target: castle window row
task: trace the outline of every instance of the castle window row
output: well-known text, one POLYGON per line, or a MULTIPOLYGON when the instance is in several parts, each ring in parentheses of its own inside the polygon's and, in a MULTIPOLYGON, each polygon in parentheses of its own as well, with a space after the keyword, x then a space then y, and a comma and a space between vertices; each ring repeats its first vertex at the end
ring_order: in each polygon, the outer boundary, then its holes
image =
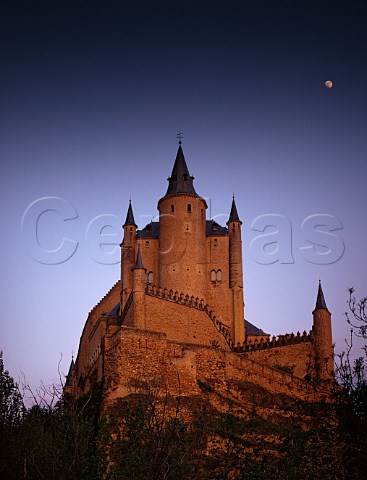
POLYGON ((223 282, 222 281, 222 272, 219 268, 217 271, 213 269, 212 271, 211 269, 211 282, 215 284, 223 282))
MULTIPOLYGON (((191 204, 187 204, 187 212, 190 213, 192 212, 192 206, 191 204)), ((173 203, 172 205, 171 203, 170 208, 171 213, 174 213, 175 209, 175 207, 173 203)), ((201 210, 202 215, 203 217, 203 210, 201 210)))

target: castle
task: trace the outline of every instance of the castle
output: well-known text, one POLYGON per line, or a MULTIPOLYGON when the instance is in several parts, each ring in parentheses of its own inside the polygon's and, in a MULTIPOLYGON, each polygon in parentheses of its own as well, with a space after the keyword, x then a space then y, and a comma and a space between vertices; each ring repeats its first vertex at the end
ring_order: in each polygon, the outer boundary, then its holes
POLYGON ((245 320, 242 257, 241 223, 234 197, 226 227, 206 218, 207 203, 196 193, 180 142, 166 193, 158 202, 159 221, 150 223, 139 231, 135 222, 131 202, 128 207, 121 246, 121 278, 92 310, 89 314, 82 333, 76 361, 72 361, 63 390, 77 397, 88 391, 97 383, 103 382, 104 401, 111 402, 129 394, 132 388, 144 382, 164 385, 173 394, 194 394, 201 383, 230 386, 241 380, 253 382, 271 391, 307 398, 311 397, 310 380, 311 376, 321 384, 331 380, 333 370, 331 324, 331 315, 326 306, 321 284, 319 284, 312 328, 309 333, 293 333, 272 337, 245 320))

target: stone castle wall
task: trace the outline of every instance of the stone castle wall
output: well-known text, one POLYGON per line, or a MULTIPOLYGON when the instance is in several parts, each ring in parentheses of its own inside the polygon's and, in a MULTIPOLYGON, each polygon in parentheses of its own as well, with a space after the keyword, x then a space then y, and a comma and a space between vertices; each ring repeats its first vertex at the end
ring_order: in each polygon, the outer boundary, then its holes
POLYGON ((265 365, 272 366, 289 367, 297 377, 303 378, 307 373, 307 367, 310 365, 311 359, 314 355, 314 344, 311 342, 304 342, 293 345, 288 345, 277 347, 260 350, 254 350, 249 352, 249 357, 260 363, 264 363, 265 365))
POLYGON ((166 334, 168 339, 186 343, 197 343, 207 345, 217 345, 224 349, 229 348, 222 334, 216 328, 206 312, 202 310, 162 299, 152 296, 146 295, 145 301, 146 307, 146 329, 162 332, 166 334))
POLYGON ((78 353, 78 376, 88 377, 93 369, 97 369, 99 380, 102 376, 102 362, 101 353, 103 349, 103 341, 106 331, 106 321, 101 321, 102 314, 110 311, 120 300, 120 282, 119 280, 90 312, 81 336, 78 353))
POLYGON ((229 239, 228 235, 220 235, 216 236, 212 235, 206 238, 206 253, 208 261, 207 271, 208 285, 208 292, 206 301, 216 313, 223 323, 230 327, 233 311, 231 300, 231 296, 229 288, 229 239))
POLYGON ((201 393, 200 383, 219 390, 229 390, 234 383, 247 381, 256 383, 271 392, 287 394, 298 398, 311 400, 315 398, 315 392, 311 390, 303 380, 255 361, 252 356, 245 354, 241 355, 229 350, 202 345, 176 342, 169 340, 164 333, 129 328, 124 326, 113 334, 106 337, 105 365, 105 403, 110 404, 117 399, 133 393, 144 391, 146 387, 157 389, 164 394, 168 391, 171 395, 195 395, 201 393))

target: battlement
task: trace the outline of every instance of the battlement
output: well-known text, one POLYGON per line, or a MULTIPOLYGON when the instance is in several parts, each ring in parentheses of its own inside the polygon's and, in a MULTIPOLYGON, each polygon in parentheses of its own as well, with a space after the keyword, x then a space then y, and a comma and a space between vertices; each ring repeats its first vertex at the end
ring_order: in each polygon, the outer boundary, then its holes
POLYGON ((238 345, 232 348, 238 353, 243 353, 252 351, 257 350, 261 350, 285 346, 294 345, 306 342, 312 342, 313 338, 312 329, 308 334, 305 330, 301 335, 300 332, 288 334, 273 336, 271 340, 267 341, 262 337, 258 340, 246 342, 242 345, 238 345))
POLYGON ((101 306, 104 302, 104 301, 120 283, 120 280, 118 280, 102 298, 90 311, 89 314, 89 316, 94 313, 95 313, 99 306, 101 306))
POLYGON ((146 284, 145 294, 152 296, 192 308, 204 311, 208 316, 217 330, 224 338, 229 347, 232 348, 233 344, 230 337, 229 327, 219 319, 209 305, 204 300, 182 292, 175 291, 152 284, 146 284))

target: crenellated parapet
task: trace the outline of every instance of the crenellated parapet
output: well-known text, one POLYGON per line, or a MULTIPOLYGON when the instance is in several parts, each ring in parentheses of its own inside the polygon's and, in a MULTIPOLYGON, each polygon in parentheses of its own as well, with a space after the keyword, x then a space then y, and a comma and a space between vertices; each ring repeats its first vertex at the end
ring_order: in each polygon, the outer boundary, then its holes
POLYGON ((274 336, 267 342, 262 336, 259 340, 249 341, 244 343, 233 348, 237 353, 241 353, 250 352, 256 350, 262 350, 269 349, 277 347, 289 346, 308 342, 308 343, 313 342, 313 335, 311 330, 308 334, 305 330, 302 334, 299 332, 296 334, 293 333, 274 336))
POLYGON ((218 331, 224 338, 229 347, 232 348, 233 344, 230 338, 230 334, 229 327, 220 320, 215 314, 211 307, 201 298, 191 295, 165 288, 151 284, 146 284, 145 294, 152 296, 192 308, 204 311, 208 316, 218 331))
POLYGON ((110 289, 94 307, 93 307, 89 313, 89 315, 92 315, 98 308, 100 306, 104 303, 105 299, 110 295, 113 290, 117 288, 117 287, 120 283, 120 280, 118 280, 110 289))

